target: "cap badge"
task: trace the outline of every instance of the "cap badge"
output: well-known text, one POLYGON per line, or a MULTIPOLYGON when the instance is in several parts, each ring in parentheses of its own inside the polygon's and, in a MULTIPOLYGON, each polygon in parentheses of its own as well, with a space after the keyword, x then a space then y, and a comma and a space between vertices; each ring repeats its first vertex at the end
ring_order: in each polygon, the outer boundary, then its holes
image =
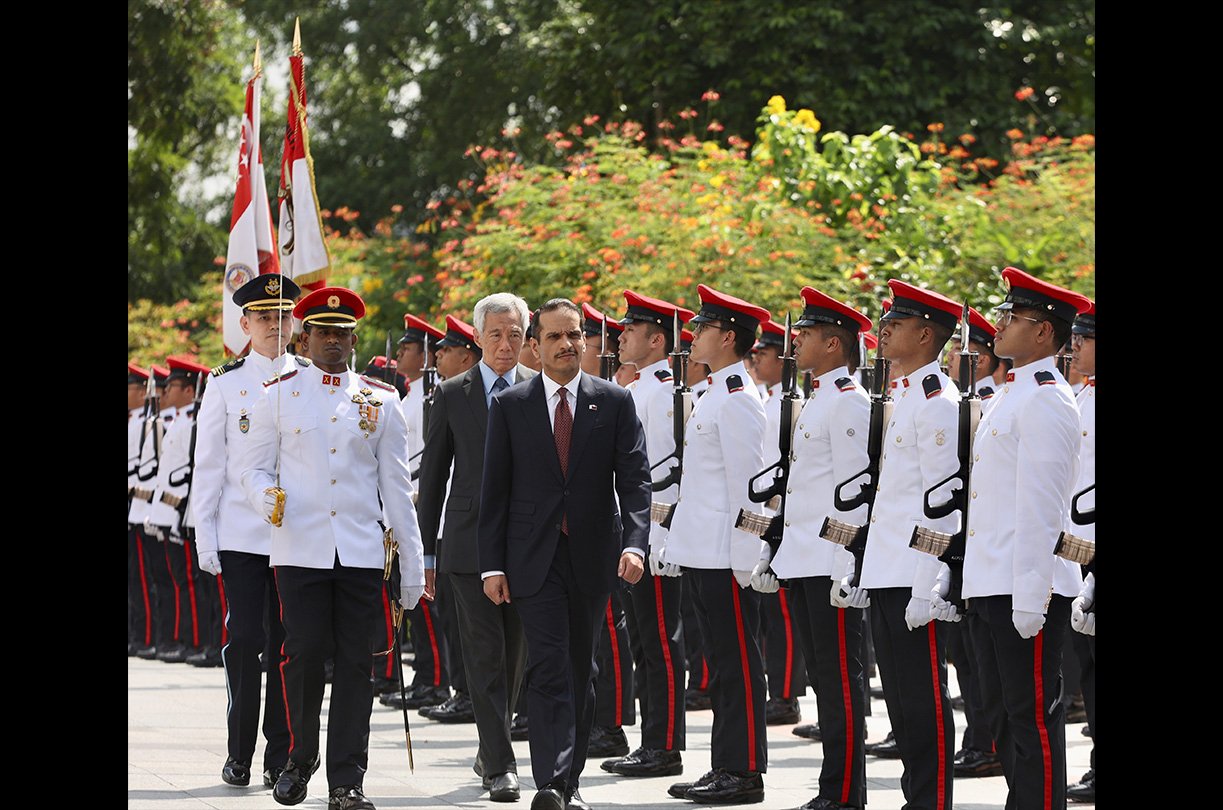
POLYGON ((327 306, 331 309, 338 309, 340 305, 340 300, 339 296, 333 294, 328 297, 327 302, 327 306))
POLYGON ((269 295, 277 295, 281 289, 281 284, 279 278, 274 277, 268 281, 265 286, 265 292, 269 295))

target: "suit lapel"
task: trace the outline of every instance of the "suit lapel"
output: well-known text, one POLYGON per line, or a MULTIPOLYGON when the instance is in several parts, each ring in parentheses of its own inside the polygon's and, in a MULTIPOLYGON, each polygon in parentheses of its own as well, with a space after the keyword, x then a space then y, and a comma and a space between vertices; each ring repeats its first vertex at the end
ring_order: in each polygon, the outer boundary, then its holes
POLYGON ((568 470, 571 477, 576 468, 598 417, 597 408, 602 398, 595 386, 590 375, 584 373, 581 380, 575 406, 568 470))
POLYGON ((481 437, 485 436, 487 428, 488 410, 482 376, 478 363, 465 374, 462 386, 472 413, 472 418, 479 427, 481 437))
POLYGON ((555 445, 555 440, 551 424, 551 417, 541 374, 530 379, 524 401, 526 417, 531 430, 541 435, 549 450, 542 451, 542 455, 547 459, 546 463, 557 480, 564 482, 555 445))

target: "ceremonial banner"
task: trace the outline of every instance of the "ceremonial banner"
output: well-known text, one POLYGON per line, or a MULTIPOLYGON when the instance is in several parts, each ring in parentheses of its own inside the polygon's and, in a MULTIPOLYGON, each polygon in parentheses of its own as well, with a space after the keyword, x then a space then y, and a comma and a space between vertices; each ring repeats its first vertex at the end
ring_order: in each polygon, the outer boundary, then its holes
POLYGON ((283 273, 304 287, 318 288, 325 279, 330 265, 329 253, 324 241, 320 210, 315 191, 313 164, 309 149, 304 74, 304 60, 300 46, 300 24, 295 29, 292 54, 290 58, 290 82, 286 133, 282 160, 279 192, 280 208, 279 230, 280 264, 283 273))
POLYGON ((241 308, 232 302, 232 294, 257 274, 280 273, 275 237, 273 233, 260 144, 261 63, 257 44, 252 76, 247 85, 238 159, 238 176, 231 221, 223 288, 223 342, 227 354, 239 355, 244 351, 249 341, 240 326, 241 308))

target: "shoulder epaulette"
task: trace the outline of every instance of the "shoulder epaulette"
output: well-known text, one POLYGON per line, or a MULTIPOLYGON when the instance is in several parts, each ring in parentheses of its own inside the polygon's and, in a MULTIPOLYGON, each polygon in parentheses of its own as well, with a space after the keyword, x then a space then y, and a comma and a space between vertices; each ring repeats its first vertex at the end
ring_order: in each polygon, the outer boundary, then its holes
POLYGON ((735 393, 743 390, 743 383, 741 377, 738 375, 729 375, 726 379, 727 390, 731 393, 735 393))
POLYGON ((657 379, 662 382, 671 382, 673 379, 671 371, 666 369, 659 369, 654 373, 657 379))
POLYGON ((394 386, 383 381, 369 376, 361 375, 360 378, 363 381, 385 390, 397 392, 397 390, 394 386))
POLYGON ((937 374, 932 373, 923 378, 922 385, 926 398, 929 399, 939 395, 942 390, 942 384, 937 374))
POLYGON ((835 380, 834 385, 842 392, 847 392, 855 389, 855 383, 851 377, 843 377, 835 380))
POLYGON ((304 368, 311 366, 311 361, 308 359, 300 356, 294 355, 294 359, 298 366, 304 368))
POLYGON ((279 382, 292 378, 298 373, 297 370, 294 370, 276 377, 274 377, 264 382, 263 385, 266 388, 279 382))
POLYGON ((977 392, 981 399, 988 399, 993 396, 995 392, 993 388, 989 386, 978 387, 977 392))
POLYGON ((230 371, 240 368, 244 363, 246 358, 242 357, 233 360, 229 362, 213 368, 210 373, 210 376, 217 377, 222 375, 230 371))
POLYGON ((1039 385, 1055 385, 1057 381, 1055 376, 1052 372, 1045 370, 1035 372, 1034 377, 1039 385))

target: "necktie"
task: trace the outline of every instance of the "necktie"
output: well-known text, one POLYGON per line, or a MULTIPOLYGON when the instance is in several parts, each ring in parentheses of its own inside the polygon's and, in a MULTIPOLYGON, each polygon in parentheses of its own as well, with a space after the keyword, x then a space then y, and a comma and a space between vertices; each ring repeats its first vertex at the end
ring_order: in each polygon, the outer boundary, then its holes
MULTIPOLYGON (((563 476, 567 476, 570 443, 572 428, 572 414, 567 402, 567 389, 563 387, 558 390, 559 400, 555 410, 554 429, 554 437, 558 457, 563 476)), ((562 531, 568 535, 567 522, 567 516, 562 516, 562 531)))
POLYGON ((494 395, 498 392, 508 387, 509 385, 505 379, 499 376, 495 381, 492 387, 492 391, 494 395))

